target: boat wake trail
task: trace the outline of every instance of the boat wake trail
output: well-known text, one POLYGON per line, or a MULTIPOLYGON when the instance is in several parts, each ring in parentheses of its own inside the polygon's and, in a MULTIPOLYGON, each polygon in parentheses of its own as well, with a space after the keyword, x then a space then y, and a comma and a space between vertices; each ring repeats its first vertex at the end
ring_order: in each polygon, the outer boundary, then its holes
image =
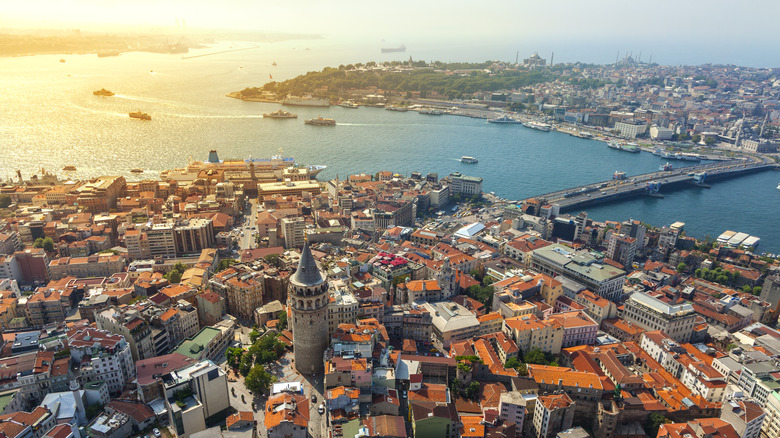
POLYGON ((128 113, 119 113, 110 111, 100 110, 95 109, 86 107, 80 105, 72 104, 73 106, 82 110, 97 114, 100 114, 121 117, 128 117, 128 113))
POLYGON ((181 114, 163 113, 164 115, 173 117, 190 118, 216 119, 259 119, 263 118, 262 115, 218 115, 196 114, 181 114))

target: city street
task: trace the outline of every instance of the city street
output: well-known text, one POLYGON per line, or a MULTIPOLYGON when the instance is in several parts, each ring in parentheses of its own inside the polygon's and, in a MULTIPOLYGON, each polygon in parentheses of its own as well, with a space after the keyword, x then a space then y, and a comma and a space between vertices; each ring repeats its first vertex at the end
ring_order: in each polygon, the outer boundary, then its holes
POLYGON ((251 199, 248 203, 247 213, 244 216, 244 222, 241 226, 241 233, 239 239, 239 246, 241 250, 254 248, 257 246, 255 241, 257 216, 258 208, 256 199, 251 199))
POLYGON ((311 437, 316 438, 327 438, 325 421, 326 413, 319 414, 317 407, 325 402, 323 393, 324 387, 323 377, 319 375, 312 377, 311 375, 303 376, 294 369, 293 352, 288 352, 277 362, 277 366, 268 370, 277 376, 279 382, 301 382, 304 388, 304 394, 309 401, 310 411, 309 429, 311 437), (311 396, 313 392, 316 396, 317 402, 311 402, 311 396))

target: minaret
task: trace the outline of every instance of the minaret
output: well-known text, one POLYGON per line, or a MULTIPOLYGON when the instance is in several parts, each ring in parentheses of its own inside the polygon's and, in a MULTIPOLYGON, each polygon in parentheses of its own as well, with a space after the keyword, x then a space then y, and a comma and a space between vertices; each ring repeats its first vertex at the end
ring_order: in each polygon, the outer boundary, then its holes
POLYGON ((70 383, 69 388, 72 393, 76 407, 74 418, 77 425, 85 425, 87 421, 86 417, 86 413, 80 393, 80 386, 75 379, 69 381, 70 383))
POLYGON ((328 333, 328 285, 323 274, 317 266, 306 240, 302 251, 297 270, 291 277, 289 283, 289 304, 291 308, 295 367, 302 374, 320 373, 323 369, 324 353, 329 344, 328 333))

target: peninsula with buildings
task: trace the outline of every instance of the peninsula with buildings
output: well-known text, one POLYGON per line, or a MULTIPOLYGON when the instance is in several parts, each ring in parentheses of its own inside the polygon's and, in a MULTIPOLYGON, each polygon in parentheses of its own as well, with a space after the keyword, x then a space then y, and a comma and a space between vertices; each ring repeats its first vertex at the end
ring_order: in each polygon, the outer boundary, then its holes
MULTIPOLYGON (((687 237, 684 222, 651 226, 634 217, 595 222, 584 212, 567 215, 553 197, 510 201, 482 191, 482 178, 456 173, 357 173, 323 182, 316 179, 322 166, 298 165, 290 158, 223 160, 212 150, 207 159, 161 173, 161 178, 132 181, 111 175, 80 181, 47 174, 0 184, 0 433, 6 437, 321 437, 578 437, 777 437, 780 430, 780 259, 759 253, 760 237, 726 230, 715 241, 687 237)), ((675 104, 664 110, 633 111, 633 117, 670 117, 675 104)), ((732 135, 744 136, 752 116, 745 116, 742 130, 732 135)), ((766 107, 768 98, 744 99, 766 107)))
POLYGON ((639 141, 639 147, 661 146, 665 150, 687 151, 693 148, 708 151, 777 154, 780 135, 780 69, 743 67, 732 65, 664 66, 636 59, 629 54, 616 58, 615 64, 552 63, 535 53, 521 62, 492 61, 481 63, 454 63, 413 61, 370 62, 342 65, 308 73, 282 82, 272 81, 263 85, 232 92, 227 96, 249 101, 280 102, 298 96, 308 96, 314 99, 329 99, 331 103, 348 102, 357 105, 383 106, 391 110, 416 110, 428 114, 433 110, 469 117, 496 119, 509 115, 513 117, 502 121, 522 122, 537 129, 543 126, 578 136, 606 141, 639 141))

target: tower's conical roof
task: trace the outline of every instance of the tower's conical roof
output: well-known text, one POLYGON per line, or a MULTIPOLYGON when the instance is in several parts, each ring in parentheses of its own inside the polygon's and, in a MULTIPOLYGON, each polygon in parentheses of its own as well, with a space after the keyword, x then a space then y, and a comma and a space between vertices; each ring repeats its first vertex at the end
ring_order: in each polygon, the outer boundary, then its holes
POLYGON ((303 285, 312 286, 323 283, 324 279, 317 266, 307 242, 306 242, 303 247, 297 270, 291 278, 291 281, 303 285))

